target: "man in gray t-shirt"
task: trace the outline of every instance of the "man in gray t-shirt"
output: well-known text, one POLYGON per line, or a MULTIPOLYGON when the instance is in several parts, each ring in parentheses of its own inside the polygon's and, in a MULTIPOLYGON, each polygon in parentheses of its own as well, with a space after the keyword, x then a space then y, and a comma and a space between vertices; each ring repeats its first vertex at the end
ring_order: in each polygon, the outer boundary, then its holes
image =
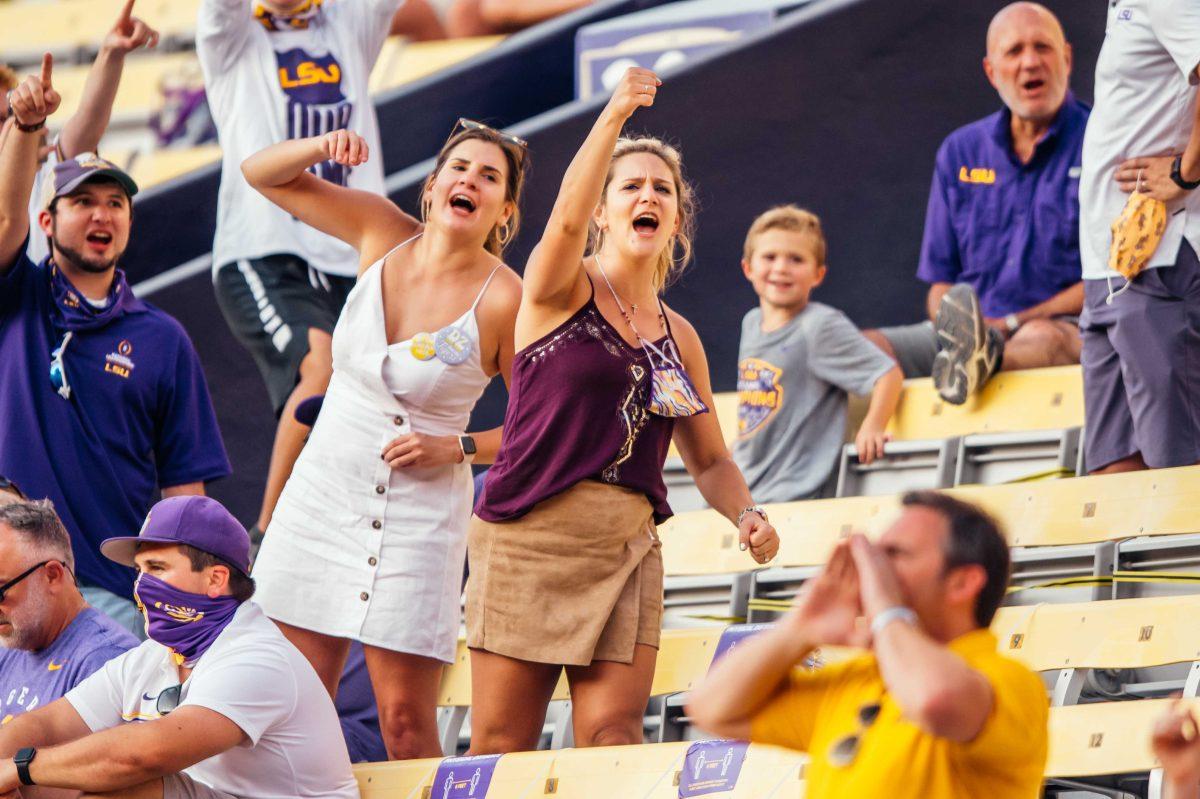
POLYGON ((738 398, 738 437, 732 453, 757 502, 782 502, 810 498, 818 494, 835 467, 846 434, 848 393, 871 394, 878 380, 895 367, 894 362, 868 341, 841 311, 817 302, 810 302, 785 326, 763 333, 761 308, 752 309, 744 316, 739 351, 738 398))

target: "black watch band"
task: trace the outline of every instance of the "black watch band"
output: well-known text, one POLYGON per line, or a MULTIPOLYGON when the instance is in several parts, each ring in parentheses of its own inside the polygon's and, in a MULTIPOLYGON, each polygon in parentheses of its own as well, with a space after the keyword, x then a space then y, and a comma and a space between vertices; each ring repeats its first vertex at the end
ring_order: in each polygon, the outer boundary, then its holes
POLYGON ((1186 181, 1182 175, 1182 154, 1178 154, 1174 159, 1171 166, 1170 176, 1173 182, 1182 189, 1190 191, 1200 187, 1200 180, 1192 181, 1186 181))
POLYGON ((33 761, 37 752, 36 748, 30 747, 19 749, 13 759, 17 771, 18 777, 23 786, 32 786, 36 785, 29 772, 29 766, 33 761))

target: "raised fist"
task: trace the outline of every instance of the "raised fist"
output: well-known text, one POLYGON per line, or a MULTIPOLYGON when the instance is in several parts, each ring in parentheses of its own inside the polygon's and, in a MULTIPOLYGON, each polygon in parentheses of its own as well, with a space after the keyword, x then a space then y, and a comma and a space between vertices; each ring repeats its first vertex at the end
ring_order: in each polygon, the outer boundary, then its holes
POLYGON ((321 137, 320 141, 322 148, 329 159, 340 165, 353 167, 367 162, 369 155, 368 145, 363 137, 352 131, 343 129, 331 132, 321 137))
POLYGON ((638 108, 652 106, 661 82, 652 70, 632 66, 625 74, 615 89, 607 108, 623 119, 628 119, 638 108))

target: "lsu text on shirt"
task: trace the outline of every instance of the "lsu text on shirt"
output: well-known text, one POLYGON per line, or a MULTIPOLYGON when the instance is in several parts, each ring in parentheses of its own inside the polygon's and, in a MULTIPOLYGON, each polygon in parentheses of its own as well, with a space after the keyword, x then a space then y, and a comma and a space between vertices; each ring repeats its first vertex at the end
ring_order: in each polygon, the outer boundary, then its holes
POLYGON ((1079 186, 1082 146, 1090 109, 1069 93, 1028 163, 1021 163, 1014 152, 1011 131, 1011 112, 1006 108, 952 132, 939 148, 931 187, 917 277, 928 283, 968 283, 977 293, 985 316, 998 318, 1033 307, 1081 280, 1079 237, 1079 186))
POLYGON ((368 91, 369 75, 387 36, 399 0, 326 0, 305 30, 269 31, 253 18, 250 0, 204 0, 200 8, 196 41, 208 98, 223 151, 213 263, 215 270, 234 261, 282 253, 296 254, 318 270, 345 276, 356 276, 360 260, 354 248, 297 220, 248 185, 241 173, 241 163, 256 152, 278 142, 319 135, 345 128, 364 136, 371 154, 369 162, 351 169, 327 160, 309 171, 339 185, 384 194, 383 171, 378 124, 368 91))
MULTIPOLYGON (((189 777, 221 792, 258 799, 294 799, 298 798, 358 799, 359 793, 333 703, 310 664, 254 602, 248 600, 239 607, 230 623, 202 656, 183 686, 179 708, 198 706, 217 712, 239 727, 249 741, 182 770, 189 777)), ((179 684, 179 674, 169 650, 151 639, 110 662, 65 696, 93 733, 123 725, 161 719, 156 709, 159 694, 179 684)))
MULTIPOLYGON (((1110 0, 1105 38, 1097 61, 1095 79, 1095 104, 1084 139, 1083 172, 1080 185, 1081 219, 1081 249, 1084 280, 1120 276, 1108 268, 1112 223, 1120 214, 1128 198, 1113 179, 1118 165, 1134 157, 1172 155, 1183 151, 1190 137, 1195 116, 1199 78, 1195 73, 1200 61, 1200 4, 1194 0, 1110 0)), ((1200 253, 1200 190, 1194 190, 1167 204, 1167 228, 1147 267, 1174 266, 1183 238, 1200 253)))
POLYGON ((793 671, 789 684, 752 721, 751 740, 807 751, 812 761, 807 773, 807 799, 843 799, 847 797, 886 797, 890 799, 1036 799, 1040 797, 1048 743, 1048 697, 1040 678, 1023 665, 997 654, 994 634, 983 628, 958 637, 948 647, 988 680, 993 690, 993 709, 983 728, 973 742, 961 743, 933 736, 902 716, 901 708, 887 692, 873 653, 811 672, 793 671), (828 752, 839 740, 858 731, 862 735, 857 756, 849 766, 839 767, 829 763, 828 752), (883 705, 874 723, 861 733, 859 711, 865 705, 879 702, 883 705))

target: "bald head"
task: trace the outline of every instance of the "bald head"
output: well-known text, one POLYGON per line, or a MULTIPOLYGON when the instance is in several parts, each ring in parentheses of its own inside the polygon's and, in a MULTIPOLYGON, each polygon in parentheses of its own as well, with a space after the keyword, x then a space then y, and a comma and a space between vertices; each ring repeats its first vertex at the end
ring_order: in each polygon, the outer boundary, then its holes
POLYGON ((1065 33, 1057 17, 1043 5, 1031 2, 1014 2, 1001 9, 993 18, 988 28, 986 41, 988 55, 992 54, 998 38, 1003 34, 1009 33, 1012 28, 1029 26, 1042 28, 1048 36, 1062 46, 1066 45, 1065 33))
POLYGON ((987 52, 984 62, 985 73, 1005 104, 1017 118, 1045 123, 1056 115, 1064 100, 1068 88, 1071 64, 1071 50, 1060 23, 1053 13, 1039 3, 1017 2, 1004 7, 993 18, 987 31, 987 52))

